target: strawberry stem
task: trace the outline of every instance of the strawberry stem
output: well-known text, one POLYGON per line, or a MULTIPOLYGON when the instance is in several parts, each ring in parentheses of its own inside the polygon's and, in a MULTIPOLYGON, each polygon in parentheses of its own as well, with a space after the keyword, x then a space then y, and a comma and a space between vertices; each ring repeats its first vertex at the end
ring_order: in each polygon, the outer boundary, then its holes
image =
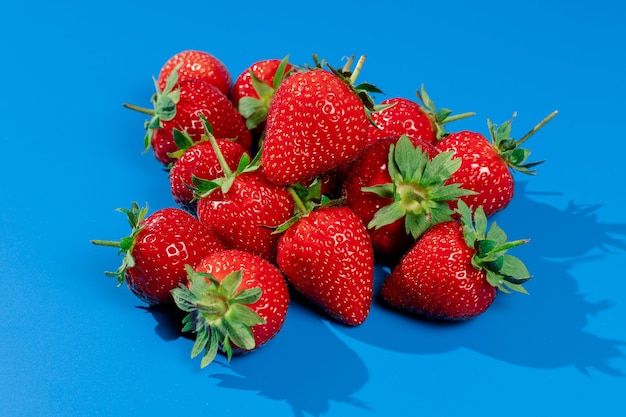
POLYGON ((551 120, 559 113, 556 109, 555 111, 550 114, 539 123, 520 139, 516 141, 516 145, 518 146, 527 140, 535 133, 551 120))
POLYGON ((350 56, 347 60, 345 64, 342 69, 342 72, 348 72, 350 69, 354 60, 354 56, 350 56))
POLYGON ((120 242, 118 241, 98 240, 90 240, 91 243, 95 245, 102 246, 113 247, 120 248, 121 246, 120 242))
POLYGON ((354 70, 349 80, 353 86, 356 81, 358 77, 366 59, 366 55, 362 55, 357 62, 354 70))
POLYGON ((223 154, 220 149, 215 137, 212 133, 212 129, 209 124, 208 120, 201 114, 202 123, 203 122, 208 140, 210 142, 215 154, 226 177, 231 177, 233 173, 228 164, 223 154))
POLYGON ((449 123, 450 122, 455 121, 466 118, 475 116, 477 114, 474 112, 466 112, 460 114, 447 116, 445 119, 445 123, 449 123))
POLYGON ((306 214, 310 211, 309 210, 304 203, 300 197, 295 189, 291 186, 288 189, 288 190, 294 200, 295 203, 297 207, 302 214, 306 214))
POLYGON ((155 114, 155 110, 127 103, 123 103, 124 107, 147 115, 154 116, 155 114))

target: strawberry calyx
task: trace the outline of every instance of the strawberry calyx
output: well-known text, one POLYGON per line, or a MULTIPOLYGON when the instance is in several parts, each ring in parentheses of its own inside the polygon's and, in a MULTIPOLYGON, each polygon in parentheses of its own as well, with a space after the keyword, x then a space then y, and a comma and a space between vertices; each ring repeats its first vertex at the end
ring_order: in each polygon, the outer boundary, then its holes
POLYGON ((511 138, 512 122, 518 114, 514 113, 511 119, 504 122, 498 126, 489 119, 487 121, 493 147, 494 147, 502 159, 510 168, 525 174, 534 175, 537 173, 534 167, 545 161, 526 162, 532 151, 520 147, 520 145, 530 138, 534 134, 557 115, 559 111, 553 111, 519 140, 511 138))
POLYGON ((117 278, 119 286, 123 284, 125 280, 125 271, 135 265, 135 260, 132 254, 132 250, 135 243, 135 239, 137 235, 143 228, 141 224, 148 212, 148 205, 142 208, 135 202, 131 202, 131 209, 119 208, 116 210, 125 214, 131 227, 131 232, 129 236, 123 238, 119 241, 97 240, 90 240, 92 244, 119 248, 119 254, 124 254, 122 263, 116 271, 105 271, 106 276, 117 278))
POLYGON ((427 93, 423 84, 422 84, 421 89, 416 91, 416 94, 421 104, 422 109, 428 117, 430 121, 437 140, 441 139, 446 135, 445 124, 451 122, 476 115, 474 112, 467 112, 454 115, 452 114, 452 110, 445 108, 438 109, 433 101, 427 93))
POLYGON ((465 202, 459 200, 457 209, 463 229, 463 234, 465 242, 469 247, 474 249, 475 253, 472 258, 472 264, 475 268, 485 270, 487 281, 493 286, 506 293, 517 292, 528 294, 527 290, 523 287, 523 283, 532 278, 523 262, 519 259, 506 253, 509 249, 529 242, 529 238, 507 242, 507 235, 494 221, 489 228, 487 218, 481 205, 473 211, 465 202))
POLYGON ((405 231, 416 239, 432 226, 442 222, 451 220, 454 213, 447 202, 469 194, 475 194, 472 191, 460 188, 460 184, 446 184, 452 174, 461 167, 461 158, 453 158, 453 152, 439 153, 431 160, 421 146, 415 146, 406 135, 402 135, 398 140, 395 145, 391 145, 388 156, 388 170, 392 181, 386 184, 382 184, 361 188, 366 192, 372 192, 384 198, 393 199, 392 203, 379 209, 366 227, 377 229, 405 217, 405 231))
POLYGON ((188 313, 183 320, 183 331, 196 333, 195 340, 190 356, 194 358, 204 351, 200 365, 203 369, 214 360, 219 349, 227 354, 228 361, 230 361, 233 353, 233 344, 237 347, 247 350, 254 350, 256 343, 250 327, 267 322, 248 306, 259 300, 262 294, 262 289, 258 287, 248 289, 238 290, 242 283, 242 271, 238 270, 230 273, 220 282, 209 273, 197 272, 189 265, 185 265, 188 279, 188 285, 181 284, 171 292, 176 305, 183 311, 188 313))
POLYGON ((155 86, 155 92, 151 99, 155 108, 149 109, 128 103, 124 103, 124 107, 153 117, 145 122, 144 127, 146 130, 146 134, 144 137, 144 145, 146 152, 150 147, 150 140, 154 130, 162 127, 162 121, 171 121, 176 115, 176 106, 180 98, 180 91, 176 86, 178 82, 178 71, 183 63, 179 63, 167 78, 163 90, 160 89, 157 79, 153 77, 153 81, 155 86))
POLYGON ((251 130, 257 127, 267 119, 270 104, 278 87, 285 78, 290 75, 294 68, 287 70, 287 66, 289 65, 288 56, 281 60, 273 79, 273 83, 271 86, 256 76, 254 72, 250 71, 251 82, 253 87, 259 98, 249 97, 243 97, 239 100, 238 107, 239 113, 244 117, 247 128, 251 130))
POLYGON ((234 173, 230 168, 223 154, 220 149, 209 121, 201 113, 199 116, 204 126, 206 139, 210 142, 224 174, 223 177, 212 179, 205 179, 192 175, 192 185, 189 186, 194 190, 194 201, 199 199, 205 197, 217 189, 220 189, 224 195, 229 191, 235 179, 241 174, 255 171, 260 168, 260 162, 261 152, 259 151, 252 161, 247 153, 242 154, 237 167, 234 173))

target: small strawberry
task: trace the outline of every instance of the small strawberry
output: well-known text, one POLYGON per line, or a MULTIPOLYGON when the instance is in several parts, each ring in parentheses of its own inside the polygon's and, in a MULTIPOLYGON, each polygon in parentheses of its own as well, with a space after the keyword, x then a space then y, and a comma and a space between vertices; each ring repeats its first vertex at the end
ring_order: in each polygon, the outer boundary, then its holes
POLYGON ((352 86, 363 60, 362 58, 348 79, 346 72, 333 70, 317 69, 294 73, 284 80, 276 92, 269 109, 266 127, 266 134, 263 145, 262 164, 267 177, 276 184, 285 185, 308 182, 354 160, 367 144, 368 111, 372 108, 372 103, 364 98, 373 87, 368 85, 352 86))
POLYGON ((193 142, 201 141, 204 130, 204 126, 199 116, 202 115, 209 120, 217 137, 235 140, 245 149, 249 150, 252 145, 251 133, 246 127, 243 118, 228 98, 215 87, 201 80, 193 79, 178 81, 178 74, 175 70, 171 74, 166 87, 162 90, 158 87, 154 99, 154 109, 148 109, 129 104, 124 104, 127 108, 151 115, 152 119, 146 123, 146 135, 144 141, 146 149, 152 148, 157 159, 163 164, 168 166, 175 161, 174 153, 179 150, 173 135, 173 129, 188 133, 193 142))
POLYGON ((151 305, 172 303, 172 297, 170 291, 186 281, 185 264, 196 265, 202 258, 211 253, 225 248, 222 242, 206 227, 188 213, 178 208, 166 208, 156 211, 146 218, 148 207, 141 208, 133 202, 130 210, 121 208, 117 210, 127 215, 129 223, 132 228, 131 234, 118 242, 98 240, 92 240, 92 244, 117 247, 124 256, 121 266, 114 272, 106 272, 106 275, 117 278, 120 285, 125 282, 133 293, 141 300, 151 305))
POLYGON ((372 300, 373 286, 373 252, 370 238, 361 220, 350 208, 343 206, 327 206, 316 208, 300 217, 284 231, 279 240, 277 260, 278 265, 290 284, 306 298, 340 323, 352 326, 361 325, 369 314, 372 300))
POLYGON ((287 285, 280 271, 273 265, 258 256, 240 250, 227 250, 214 253, 202 259, 194 269, 187 265, 188 283, 171 291, 177 306, 188 314, 183 320, 184 325, 183 330, 195 333, 195 341, 191 353, 192 359, 205 350, 200 367, 206 367, 215 357, 219 349, 225 352, 230 362, 233 353, 245 353, 259 348, 273 338, 282 329, 286 316, 290 300, 287 285))
POLYGON ((512 170, 528 174, 536 174, 532 168, 542 162, 526 163, 526 161, 531 152, 519 146, 550 120, 558 114, 555 110, 521 139, 517 141, 511 138, 511 129, 512 119, 497 127, 488 120, 488 125, 491 138, 491 142, 480 133, 468 131, 455 132, 446 136, 436 144, 437 149, 443 152, 453 152, 456 157, 462 160, 461 167, 450 177, 450 182, 459 183, 463 187, 476 193, 460 197, 467 205, 475 207, 482 206, 487 216, 492 215, 508 206, 513 197, 514 191, 514 181, 512 170))
POLYGON ((498 290, 505 292, 517 291, 523 293, 527 293, 522 284, 531 278, 525 266, 519 259, 507 254, 506 250, 527 242, 527 240, 507 242, 507 235, 494 222, 489 229, 485 214, 481 207, 475 210, 473 216, 470 208, 461 201, 458 206, 461 222, 453 221, 441 223, 428 230, 406 254, 385 280, 382 287, 382 298, 390 305, 396 308, 430 318, 446 320, 462 320, 472 318, 486 311, 495 299, 498 290))
POLYGON ((373 124, 368 127, 368 137, 370 143, 382 138, 395 135, 405 135, 434 143, 445 134, 445 124, 460 119, 473 116, 473 112, 452 115, 452 111, 446 108, 438 110, 423 86, 417 95, 422 105, 417 102, 403 97, 399 97, 383 100, 380 104, 384 109, 372 114, 373 124))
POLYGON ((231 100, 246 120, 247 127, 251 130, 257 128, 264 128, 270 104, 279 85, 295 68, 289 63, 287 57, 282 60, 274 59, 267 59, 254 63, 238 76, 233 86, 231 100))
MULTIPOLYGON (((213 144, 208 139, 194 143, 188 135, 175 130, 174 134, 180 155, 173 164, 169 172, 170 189, 173 199, 178 206, 193 214, 196 214, 197 201, 194 196, 193 183, 193 177, 206 178, 217 178, 224 175, 220 161, 213 148, 213 144)), ((231 170, 235 170, 244 154, 249 155, 247 151, 238 143, 227 140, 218 140, 216 142, 225 161, 231 170)))
POLYGON ((388 255, 400 255, 410 247, 414 241, 430 227, 438 223, 450 220, 453 212, 448 203, 469 192, 459 188, 457 184, 446 184, 452 174, 461 164, 460 159, 453 159, 451 153, 439 153, 429 142, 404 136, 381 139, 366 148, 349 170, 343 184, 342 194, 348 206, 354 210, 368 227, 374 249, 378 253, 388 255))
POLYGON ((178 73, 178 80, 181 81, 189 79, 198 79, 214 86, 226 96, 230 95, 232 80, 231 74, 225 65, 216 57, 204 51, 194 50, 185 50, 174 55, 167 60, 161 69, 157 81, 160 91, 164 90, 171 73, 176 69, 178 73))
POLYGON ((208 137, 222 168, 223 175, 216 178, 200 178, 194 175, 192 181, 197 202, 197 218, 215 233, 229 248, 248 251, 271 262, 275 262, 278 235, 273 233, 274 229, 290 219, 294 211, 294 203, 287 188, 269 182, 258 164, 258 158, 251 162, 247 154, 242 155, 236 170, 232 171, 221 153, 215 138, 211 134, 208 137))

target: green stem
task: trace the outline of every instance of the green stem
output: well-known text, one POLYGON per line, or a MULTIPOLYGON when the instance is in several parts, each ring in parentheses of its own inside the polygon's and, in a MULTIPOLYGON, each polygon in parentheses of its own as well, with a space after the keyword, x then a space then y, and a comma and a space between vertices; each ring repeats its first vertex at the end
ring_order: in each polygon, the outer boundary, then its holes
POLYGON ((307 214, 309 211, 298 194, 294 188, 290 186, 289 188, 288 186, 288 190, 294 200, 295 204, 302 214, 307 214))
POLYGON ((517 147, 527 140, 535 133, 551 120, 559 113, 556 110, 553 112, 545 118, 532 129, 523 137, 516 142, 517 147))
POLYGON ((111 241, 101 240, 90 240, 91 243, 96 245, 103 246, 114 247, 119 248, 121 247, 120 242, 111 241))
POLYGON ((350 78, 350 82, 353 86, 363 66, 366 59, 366 55, 362 55, 357 62, 354 71, 351 76, 350 78))
POLYGON ((444 123, 447 123, 470 117, 475 116, 476 112, 466 112, 460 114, 448 116, 449 117, 445 118, 444 123))
POLYGON ((126 108, 145 114, 152 116, 154 116, 156 112, 152 109, 150 109, 142 107, 127 103, 125 103, 122 105, 126 108))
POLYGON ((232 176, 232 171, 229 166, 218 145, 217 140, 214 135, 207 131, 208 140, 211 144, 215 154, 221 166, 224 173, 225 177, 229 177, 232 176))
POLYGON ((350 56, 345 64, 342 69, 342 72, 348 72, 350 69, 354 60, 354 56, 350 56))
POLYGON ((489 253, 494 253, 506 251, 514 247, 520 246, 520 245, 528 243, 531 239, 522 239, 518 240, 505 243, 503 245, 496 247, 489 251, 489 253))

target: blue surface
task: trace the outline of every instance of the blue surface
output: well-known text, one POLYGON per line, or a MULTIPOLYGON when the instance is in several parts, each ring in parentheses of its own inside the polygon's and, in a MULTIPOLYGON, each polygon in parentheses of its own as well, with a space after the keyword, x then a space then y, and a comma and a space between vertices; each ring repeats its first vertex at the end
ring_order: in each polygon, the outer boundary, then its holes
MULTIPOLYGON (((242 415, 253 413, 276 416, 464 415, 469 412, 487 416, 625 415, 623 397, 626 387, 626 279, 624 275, 626 239, 623 157, 624 126, 626 11, 624 2, 601 0, 592 4, 550 0, 510 3, 491 1, 445 2, 388 1, 384 4, 328 1, 272 4, 246 1, 213 5, 202 2, 125 1, 36 3, 27 1, 2 3, 0 133, 5 165, 0 181, 0 412, 1 416, 242 415), (517 176, 520 184, 510 208, 495 217, 512 238, 531 237, 531 243, 515 250, 536 277, 527 286, 531 295, 500 296, 488 312, 468 323, 445 325, 422 322, 375 306, 366 323, 356 329, 337 326, 298 303, 293 303, 283 330, 268 346, 228 363, 222 357, 203 371, 189 356, 192 342, 176 333, 177 324, 146 308, 127 290, 102 274, 120 264, 115 250, 91 246, 89 239, 116 239, 129 233, 127 223, 114 209, 148 201, 152 210, 173 205, 165 175, 151 154, 142 154, 143 117, 123 108, 121 103, 149 104, 153 77, 167 58, 182 49, 204 49, 221 59, 235 76, 254 61, 290 55, 293 62, 303 65, 315 52, 337 65, 343 56, 367 54, 368 59, 358 80, 376 83, 389 96, 411 97, 423 82, 438 105, 460 112, 477 111, 477 116, 448 127, 485 130, 488 116, 498 124, 518 112, 513 128, 520 136, 555 108, 561 114, 528 142, 533 158, 546 160, 536 177, 517 176)), ((377 271, 378 284, 386 271, 377 271)))

